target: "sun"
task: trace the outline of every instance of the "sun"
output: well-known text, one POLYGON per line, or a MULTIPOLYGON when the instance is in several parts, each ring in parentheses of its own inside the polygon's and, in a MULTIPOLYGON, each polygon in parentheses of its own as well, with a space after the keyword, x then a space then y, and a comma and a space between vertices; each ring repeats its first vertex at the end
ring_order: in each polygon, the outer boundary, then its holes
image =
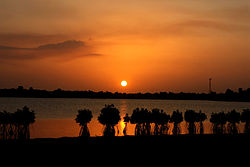
POLYGON ((123 87, 127 86, 127 83, 124 79, 121 83, 121 84, 123 87))

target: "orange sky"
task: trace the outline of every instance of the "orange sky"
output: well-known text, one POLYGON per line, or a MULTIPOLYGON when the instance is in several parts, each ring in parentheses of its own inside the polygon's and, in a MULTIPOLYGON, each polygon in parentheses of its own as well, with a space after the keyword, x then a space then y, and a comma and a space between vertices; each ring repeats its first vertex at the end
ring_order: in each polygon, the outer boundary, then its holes
POLYGON ((0 89, 21 86, 45 89, 92 90, 96 91, 143 92, 169 91, 180 92, 208 92, 208 78, 213 77, 213 89, 218 92, 224 92, 226 88, 236 89, 240 87, 245 88, 250 87, 250 2, 246 0, 212 0, 208 1, 184 0, 159 0, 155 1, 149 0, 117 0, 76 0, 72 1, 62 0, 35 0, 0 0, 0 59, 2 63, 0 67, 0 89), (125 88, 121 87, 120 82, 125 79, 129 85, 125 88))

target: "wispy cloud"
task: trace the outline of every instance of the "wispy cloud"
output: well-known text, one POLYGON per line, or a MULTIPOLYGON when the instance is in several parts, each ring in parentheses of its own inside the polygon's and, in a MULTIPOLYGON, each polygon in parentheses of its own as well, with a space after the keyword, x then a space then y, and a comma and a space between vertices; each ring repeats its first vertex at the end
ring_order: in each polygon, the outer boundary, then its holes
POLYGON ((53 44, 47 44, 32 48, 13 47, 11 46, 0 46, 0 59, 11 59, 22 60, 33 59, 50 58, 71 59, 73 59, 86 56, 100 56, 101 54, 96 53, 92 51, 92 48, 81 41, 71 40, 53 44))

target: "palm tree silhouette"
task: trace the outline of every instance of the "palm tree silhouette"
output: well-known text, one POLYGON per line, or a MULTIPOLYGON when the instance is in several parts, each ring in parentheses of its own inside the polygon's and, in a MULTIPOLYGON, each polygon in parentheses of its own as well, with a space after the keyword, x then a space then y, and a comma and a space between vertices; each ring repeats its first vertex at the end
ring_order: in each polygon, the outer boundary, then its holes
POLYGON ((82 110, 78 110, 78 114, 75 120, 77 124, 78 122, 81 127, 79 135, 81 137, 89 137, 90 135, 89 130, 87 125, 91 120, 93 116, 91 111, 88 109, 84 109, 82 110))
POLYGON ((204 134, 204 130, 203 121, 205 121, 207 119, 207 115, 204 113, 202 113, 201 109, 198 114, 197 112, 197 118, 198 116, 197 120, 199 123, 199 134, 204 134))
POLYGON ((120 113, 118 109, 114 107, 114 105, 112 104, 110 105, 104 105, 106 106, 102 109, 101 110, 100 114, 98 118, 98 120, 101 124, 105 126, 105 128, 103 134, 105 136, 115 136, 115 130, 114 126, 117 125, 120 120, 120 113))
POLYGON ((234 134, 232 135, 238 134, 238 129, 236 124, 240 122, 240 113, 235 110, 230 111, 232 112, 227 113, 227 121, 229 122, 228 127, 229 134, 234 134))
POLYGON ((170 122, 174 123, 174 127, 172 133, 174 134, 172 135, 176 135, 180 134, 180 129, 179 125, 183 120, 182 112, 179 112, 179 110, 175 110, 177 111, 173 111, 172 116, 171 114, 170 122))
POLYGON ((243 109, 243 112, 241 114, 241 122, 244 122, 245 123, 244 132, 244 133, 249 134, 250 134, 250 109, 243 109))

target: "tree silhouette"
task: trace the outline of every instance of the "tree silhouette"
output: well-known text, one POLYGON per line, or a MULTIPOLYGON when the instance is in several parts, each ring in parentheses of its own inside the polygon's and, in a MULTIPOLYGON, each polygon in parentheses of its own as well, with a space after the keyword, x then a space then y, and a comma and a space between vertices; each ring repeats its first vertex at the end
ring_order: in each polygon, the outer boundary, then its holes
POLYGON ((196 129, 195 122, 198 122, 198 117, 197 113, 193 110, 186 110, 186 112, 184 114, 184 118, 188 125, 188 130, 189 134, 194 135, 192 134, 196 134, 196 129))
POLYGON ((147 109, 142 108, 141 111, 141 117, 143 124, 143 129, 142 133, 143 131, 142 135, 146 135, 147 136, 151 135, 151 127, 150 123, 152 123, 152 113, 147 109))
POLYGON ((245 123, 244 132, 244 133, 249 134, 250 134, 250 109, 243 109, 243 112, 241 114, 241 122, 244 122, 245 123))
POLYGON ((232 135, 238 134, 238 129, 236 124, 240 122, 240 113, 235 110, 230 111, 232 112, 227 113, 227 121, 229 122, 228 126, 228 130, 229 134, 234 134, 232 135))
POLYGON ((141 119, 141 113, 139 108, 135 108, 137 109, 134 109, 132 115, 131 114, 131 118, 130 120, 131 124, 136 124, 135 129, 135 136, 140 136, 142 132, 142 123, 143 123, 141 119))
POLYGON ((227 121, 227 117, 225 113, 224 112, 221 112, 217 113, 212 113, 211 116, 210 121, 213 125, 213 133, 216 134, 224 134, 225 132, 225 125, 227 121))
POLYGON ((219 130, 219 125, 218 114, 216 113, 212 113, 211 116, 210 121, 212 124, 212 128, 213 134, 218 134, 219 132, 218 128, 219 130))
POLYGON ((118 109, 114 107, 114 105, 112 104, 110 105, 104 105, 106 106, 102 109, 101 110, 100 114, 98 118, 98 120, 101 124, 105 126, 105 128, 103 134, 105 136, 115 136, 115 131, 114 126, 117 125, 120 120, 120 113, 118 109))
POLYGON ((171 117, 164 112, 164 111, 157 108, 153 108, 155 109, 152 109, 152 123, 154 123, 154 129, 153 134, 155 135, 159 135, 168 134, 169 125, 168 125, 170 118, 171 117))
POLYGON ((168 124, 170 120, 170 115, 166 114, 165 112, 161 112, 161 115, 160 126, 161 124, 160 129, 160 135, 166 134, 164 135, 168 134, 169 126, 169 124, 168 124))
POLYGON ((170 120, 170 115, 166 114, 162 109, 159 116, 159 118, 158 122, 160 126, 160 130, 159 133, 160 135, 164 135, 168 134, 169 126, 169 124, 168 124, 170 120))
POLYGON ((151 127, 150 123, 152 122, 151 114, 152 113, 147 110, 148 109, 140 108, 142 109, 137 108, 135 110, 134 108, 131 118, 131 122, 132 124, 136 124, 135 131, 135 135, 138 136, 143 135, 141 136, 150 135, 151 133, 151 127))
POLYGON ((128 113, 126 113, 126 114, 123 118, 124 124, 125 122, 125 128, 124 126, 123 133, 125 137, 127 134, 127 125, 130 121, 130 116, 129 118, 128 113))
POLYGON ((197 112, 197 120, 199 123, 199 134, 204 134, 204 130, 203 121, 205 121, 207 119, 207 115, 204 113, 202 113, 201 109, 198 114, 197 112))
POLYGON ((153 131, 154 135, 159 135, 160 134, 160 130, 161 116, 162 116, 160 110, 161 109, 155 108, 153 109, 152 110, 152 121, 154 124, 154 133, 153 131))
POLYGON ((9 136, 8 133, 8 126, 10 122, 10 113, 9 113, 5 111, 1 112, 0 113, 0 135, 1 139, 6 140, 7 140, 9 136))
MULTIPOLYGON (((30 134, 29 125, 35 122, 35 115, 34 111, 30 111, 30 109, 26 106, 24 106, 23 109, 17 109, 17 110, 14 114, 12 121, 16 123, 17 129, 18 139, 28 139, 30 138, 30 134)), ((12 127, 10 127, 11 129, 12 131, 12 127)), ((12 125, 12 123, 9 124, 12 125)))
POLYGON ((81 137, 89 137, 90 135, 89 130, 87 125, 91 120, 93 116, 91 111, 88 109, 84 109, 82 110, 78 110, 78 114, 75 120, 77 124, 78 122, 81 127, 79 135, 81 137))
POLYGON ((174 127, 172 133, 174 134, 172 135, 176 135, 180 134, 180 129, 179 125, 183 120, 182 112, 179 112, 179 110, 175 110, 177 111, 173 111, 172 116, 171 114, 170 122, 174 123, 174 127))

